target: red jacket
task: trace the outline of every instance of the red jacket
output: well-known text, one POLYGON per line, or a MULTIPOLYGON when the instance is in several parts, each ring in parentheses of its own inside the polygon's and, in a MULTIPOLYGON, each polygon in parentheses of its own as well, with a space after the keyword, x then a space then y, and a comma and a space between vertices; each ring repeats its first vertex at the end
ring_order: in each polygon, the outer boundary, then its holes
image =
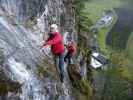
POLYGON ((51 49, 53 54, 56 55, 62 54, 64 51, 63 39, 60 33, 59 32, 56 32, 52 33, 52 34, 48 39, 46 42, 46 45, 51 45, 51 49))

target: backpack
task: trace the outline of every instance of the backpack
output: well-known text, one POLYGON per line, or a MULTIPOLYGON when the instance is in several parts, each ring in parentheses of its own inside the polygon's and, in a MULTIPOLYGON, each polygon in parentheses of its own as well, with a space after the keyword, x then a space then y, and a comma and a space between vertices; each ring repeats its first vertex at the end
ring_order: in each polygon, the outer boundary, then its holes
POLYGON ((75 54, 77 50, 76 43, 74 43, 73 41, 69 43, 68 44, 67 48, 69 53, 74 54, 75 54))

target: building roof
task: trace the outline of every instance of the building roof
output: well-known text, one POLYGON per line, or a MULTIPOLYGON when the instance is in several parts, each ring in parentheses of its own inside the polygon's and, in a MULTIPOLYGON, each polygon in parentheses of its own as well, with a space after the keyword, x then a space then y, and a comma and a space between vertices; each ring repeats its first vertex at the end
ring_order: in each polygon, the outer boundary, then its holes
POLYGON ((95 52, 96 53, 92 53, 91 58, 91 66, 95 68, 101 67, 102 66, 108 64, 108 59, 103 56, 102 54, 95 52))
POLYGON ((91 56, 91 61, 90 65, 94 68, 96 69, 97 68, 101 67, 103 65, 101 63, 92 57, 91 56))

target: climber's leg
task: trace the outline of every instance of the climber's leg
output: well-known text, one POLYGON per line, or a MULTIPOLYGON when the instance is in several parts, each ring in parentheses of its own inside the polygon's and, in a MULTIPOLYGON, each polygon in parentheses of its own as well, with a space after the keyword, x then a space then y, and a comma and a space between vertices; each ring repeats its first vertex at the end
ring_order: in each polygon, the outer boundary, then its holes
POLYGON ((59 57, 55 55, 54 57, 54 61, 56 72, 57 70, 57 76, 59 80, 60 78, 60 74, 59 76, 60 71, 58 65, 59 67, 59 57))
POLYGON ((67 53, 64 59, 65 62, 69 61, 68 62, 68 64, 71 64, 71 55, 68 53, 67 53))
POLYGON ((63 82, 64 76, 64 56, 65 55, 61 54, 59 56, 59 64, 60 74, 60 78, 61 82, 63 82))

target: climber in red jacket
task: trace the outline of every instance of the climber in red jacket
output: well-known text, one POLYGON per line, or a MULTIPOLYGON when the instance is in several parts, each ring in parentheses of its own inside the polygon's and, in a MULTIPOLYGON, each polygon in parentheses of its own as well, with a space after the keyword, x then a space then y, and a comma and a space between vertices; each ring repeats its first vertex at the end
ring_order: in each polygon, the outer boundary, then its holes
POLYGON ((51 27, 51 32, 49 33, 49 37, 45 43, 44 42, 43 47, 47 45, 51 45, 51 50, 53 54, 55 57, 55 58, 56 62, 55 60, 56 66, 58 63, 60 78, 61 82, 63 82, 64 76, 64 48, 63 39, 62 35, 58 32, 58 26, 56 24, 52 24, 51 27), (58 57, 59 60, 57 60, 58 57))
POLYGON ((77 49, 76 44, 72 39, 68 44, 67 46, 66 44, 67 52, 67 53, 64 59, 64 60, 66 63, 68 59, 68 64, 71 64, 71 59, 74 55, 75 54, 76 54, 77 49))

